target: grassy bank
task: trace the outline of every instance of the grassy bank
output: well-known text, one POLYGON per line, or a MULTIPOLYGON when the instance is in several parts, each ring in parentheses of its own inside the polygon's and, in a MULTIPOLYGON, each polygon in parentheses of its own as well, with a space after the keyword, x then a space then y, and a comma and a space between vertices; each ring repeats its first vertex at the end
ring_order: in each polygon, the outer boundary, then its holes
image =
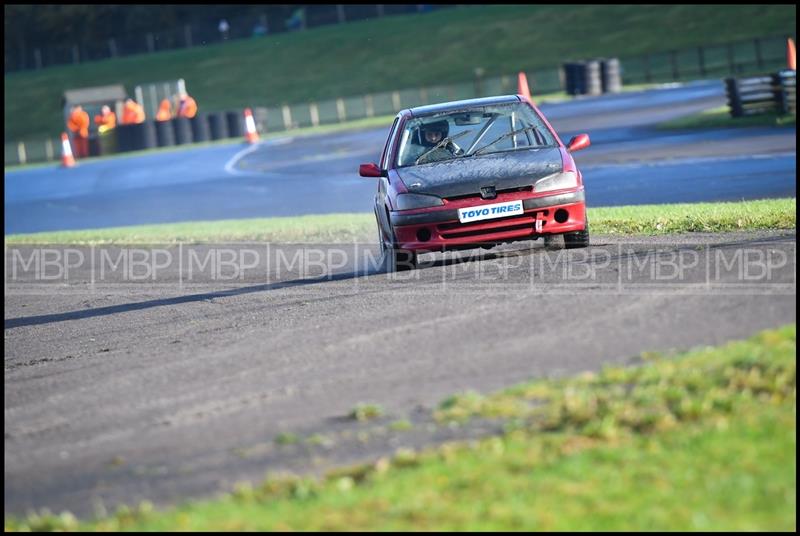
POLYGON ((725 105, 688 116, 656 124, 657 129, 666 130, 693 129, 724 128, 737 127, 765 127, 796 126, 796 115, 780 115, 772 113, 736 118, 731 117, 729 107, 725 105))
POLYGON ((606 367, 599 373, 586 373, 575 378, 529 382, 490 396, 467 394, 450 398, 443 403, 436 417, 444 424, 478 417, 503 419, 505 434, 469 443, 452 443, 421 452, 401 451, 374 464, 336 471, 324 479, 288 478, 267 481, 257 486, 241 484, 235 493, 213 501, 194 502, 158 513, 147 503, 100 520, 81 524, 69 514, 6 520, 6 529, 155 530, 616 530, 796 530, 796 327, 792 325, 720 347, 699 349, 677 356, 644 353, 635 367, 606 367))
MULTIPOLYGON (((377 240, 374 216, 370 213, 358 213, 193 222, 133 226, 88 230, 5 235, 6 244, 137 244, 150 243, 252 241, 324 243, 338 243, 377 240)), ((617 207, 596 207, 587 209, 593 234, 634 234, 649 235, 688 232, 714 232, 796 228, 796 198, 719 203, 644 205, 617 207)))
POLYGON ((511 75, 522 69, 552 68, 567 60, 592 57, 637 55, 767 36, 795 35, 796 6, 792 5, 731 5, 721 9, 714 5, 528 5, 458 7, 422 15, 396 16, 233 42, 8 74, 4 77, 5 138, 15 140, 58 136, 63 128, 61 101, 64 90, 106 84, 124 84, 130 94, 137 84, 183 78, 202 111, 310 102, 367 93, 471 81, 476 67, 483 68, 486 76, 511 75))

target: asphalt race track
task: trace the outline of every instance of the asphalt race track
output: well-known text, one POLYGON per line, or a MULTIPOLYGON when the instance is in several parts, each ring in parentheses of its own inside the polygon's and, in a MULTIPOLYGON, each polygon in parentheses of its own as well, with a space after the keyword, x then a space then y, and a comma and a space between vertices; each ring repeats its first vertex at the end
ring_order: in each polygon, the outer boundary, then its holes
MULTIPOLYGON (((540 241, 519 242, 492 249, 423 256, 421 269, 392 276, 375 271, 376 244, 305 245, 247 244, 57 247, 6 246, 5 258, 5 513, 45 508, 86 516, 145 499, 160 505, 215 494, 241 480, 259 481, 269 472, 319 473, 332 466, 382 457, 398 449, 498 432, 497 423, 481 422, 457 428, 435 425, 430 412, 447 396, 469 390, 489 392, 529 379, 597 370, 607 364, 636 364, 641 351, 676 351, 748 337, 759 330, 796 322, 796 234, 794 230, 648 237, 594 236, 586 250, 546 251, 540 241), (386 415, 368 424, 346 417, 360 402, 380 404, 386 415), (412 430, 396 431, 389 426, 395 419, 409 419, 412 430), (302 438, 292 445, 275 442, 282 432, 302 438), (313 445, 303 439, 315 435, 326 439, 313 445)), ((68 170, 43 169, 6 173, 6 232, 205 219, 369 210, 374 184, 356 176, 357 163, 375 158, 385 132, 374 130, 270 141, 250 148, 223 146, 97 162, 68 170)), ((651 123, 724 102, 720 85, 705 83, 679 88, 552 105, 545 111, 565 136, 585 130, 593 137, 594 146, 575 155, 585 174, 590 205, 795 196, 795 129, 730 129, 699 133, 655 131, 651 123)))
POLYGON ((140 268, 136 279, 122 265, 118 248, 71 248, 69 273, 40 278, 30 261, 34 248, 7 248, 6 271, 17 275, 5 287, 5 510, 17 513, 46 506, 57 512, 65 507, 82 515, 145 499, 161 504, 229 489, 239 479, 260 480, 268 471, 318 472, 332 465, 388 455, 396 449, 492 431, 486 428, 455 430, 433 426, 429 412, 448 395, 468 390, 492 391, 531 378, 595 370, 607 363, 630 364, 642 351, 684 349, 747 337, 758 330, 796 321, 795 232, 775 232, 650 238, 645 241, 595 236, 589 250, 545 251, 539 242, 517 242, 468 259, 425 255, 427 267, 393 278, 369 270, 375 245, 302 248, 276 245, 166 246, 157 258, 153 276, 140 268), (216 249, 252 250, 238 279, 221 280, 206 272, 190 273, 191 247, 201 261, 216 249), (375 429, 346 418, 358 402, 380 404, 388 414, 375 429), (328 446, 278 445, 274 439, 283 432, 332 438, 328 446), (391 432, 387 424, 401 417, 414 422, 413 432, 391 432))
MULTIPOLYGON (((5 233, 91 228, 152 223, 346 212, 370 212, 375 182, 357 176, 358 163, 377 160, 389 126, 380 129, 270 140, 251 148, 236 144, 85 163, 73 169, 43 168, 5 173, 5 233)), ((584 174, 589 206, 749 199, 796 196, 796 130, 768 128, 724 129, 705 131, 659 131, 649 125, 726 103, 722 82, 701 82, 679 87, 583 99, 541 107, 565 142, 576 133, 589 132, 593 145, 575 156, 584 174)))

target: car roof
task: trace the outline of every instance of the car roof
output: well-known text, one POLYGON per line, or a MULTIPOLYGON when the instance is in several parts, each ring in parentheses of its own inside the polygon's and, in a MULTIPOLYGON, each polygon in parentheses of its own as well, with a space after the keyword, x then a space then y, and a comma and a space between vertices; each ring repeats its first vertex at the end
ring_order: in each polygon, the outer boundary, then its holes
POLYGON ((422 106, 412 108, 404 111, 408 111, 412 116, 417 117, 438 113, 464 109, 474 107, 503 104, 515 102, 520 102, 520 98, 516 95, 504 95, 502 96, 497 96, 448 102, 422 106))

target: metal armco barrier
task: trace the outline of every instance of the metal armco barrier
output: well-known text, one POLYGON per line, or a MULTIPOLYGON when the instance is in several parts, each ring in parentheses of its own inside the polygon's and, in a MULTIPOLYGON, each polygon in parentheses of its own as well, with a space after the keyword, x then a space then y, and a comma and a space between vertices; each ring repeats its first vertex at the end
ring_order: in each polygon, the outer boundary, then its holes
POLYGON ((184 117, 171 119, 172 126, 174 133, 175 144, 178 145, 188 144, 193 142, 192 126, 190 120, 184 117))
POLYGON ((206 142, 211 140, 211 136, 209 126, 207 113, 199 113, 190 120, 193 138, 195 142, 206 142))
POLYGON ((175 137, 171 121, 155 121, 155 127, 158 146, 160 147, 175 146, 175 137))
POLYGON ((773 84, 780 86, 781 90, 777 93, 779 113, 796 115, 796 70, 785 70, 773 75, 773 84))
POLYGON ((228 138, 228 126, 225 114, 224 112, 213 112, 208 114, 208 121, 210 132, 211 140, 218 140, 228 138))
POLYGON ((775 112, 781 115, 790 114, 796 114, 796 71, 786 70, 771 75, 748 78, 727 78, 725 82, 729 108, 732 118, 775 112))

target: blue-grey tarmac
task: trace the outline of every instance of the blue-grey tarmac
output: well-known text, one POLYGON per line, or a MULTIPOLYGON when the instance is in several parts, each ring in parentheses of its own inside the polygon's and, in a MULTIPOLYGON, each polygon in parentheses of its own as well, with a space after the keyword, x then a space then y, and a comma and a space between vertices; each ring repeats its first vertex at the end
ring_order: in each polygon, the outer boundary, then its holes
MULTIPOLYGON (((515 243, 485 252, 462 252, 460 258, 426 258, 426 267, 394 278, 371 270, 378 245, 175 244, 140 247, 6 247, 4 350, 4 504, 6 515, 46 508, 56 513, 66 509, 84 517, 148 499, 159 507, 228 490, 240 479, 256 483, 270 472, 320 473, 329 468, 391 455, 396 449, 500 432, 503 423, 475 423, 455 429, 432 422, 431 411, 450 394, 471 390, 489 392, 532 378, 559 376, 635 361, 641 352, 682 350, 747 337, 756 331, 796 321, 796 235, 794 229, 747 233, 717 233, 651 237, 593 236, 589 249, 547 252, 539 241, 515 243), (386 415, 371 424, 346 418, 359 402, 381 405, 386 415), (394 419, 409 419, 413 428, 402 432, 389 426, 394 419), (296 444, 275 441, 281 433, 299 436, 296 444)), ((374 184, 356 175, 357 163, 374 159, 386 132, 375 130, 271 141, 251 148, 224 146, 87 163, 71 170, 43 169, 6 173, 6 232, 224 218, 370 210, 374 184)), ((703 83, 685 87, 547 106, 547 114, 564 134, 588 131, 595 145, 575 156, 584 168, 590 205, 795 196, 795 129, 738 129, 697 132, 657 131, 651 123, 724 102, 720 83, 703 83)))
MULTIPOLYGON (((375 182, 357 176, 358 163, 377 160, 389 127, 359 131, 273 139, 249 148, 239 144, 207 147, 82 163, 73 169, 60 169, 54 166, 5 172, 5 230, 6 234, 172 222, 351 212, 370 212, 375 182)), ((574 100, 540 107, 566 142, 573 134, 588 132, 593 146, 574 155, 585 176, 588 205, 593 206, 752 199, 796 196, 796 128, 753 128, 679 132, 658 130, 652 124, 725 103, 724 89, 719 80, 661 89, 574 100)))

